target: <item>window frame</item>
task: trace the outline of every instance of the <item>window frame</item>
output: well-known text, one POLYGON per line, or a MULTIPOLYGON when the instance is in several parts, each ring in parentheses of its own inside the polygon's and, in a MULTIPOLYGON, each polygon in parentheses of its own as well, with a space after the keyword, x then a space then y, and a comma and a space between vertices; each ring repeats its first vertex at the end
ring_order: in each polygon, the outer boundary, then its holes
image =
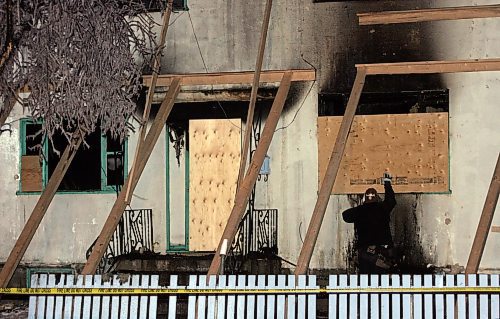
MULTIPOLYGON (((22 156, 26 155, 27 145, 26 141, 27 137, 26 132, 26 126, 30 124, 42 124, 42 120, 34 120, 30 118, 20 118, 19 131, 20 145, 18 167, 18 177, 19 175, 18 189, 15 195, 40 195, 45 189, 49 179, 48 174, 48 165, 47 156, 43 159, 42 172, 42 191, 23 191, 21 182, 22 156)), ((107 180, 107 155, 115 152, 107 152, 107 138, 105 133, 101 133, 100 138, 100 190, 57 190, 56 194, 101 194, 116 193, 119 191, 116 185, 108 185, 107 180)), ((123 141, 123 165, 124 185, 128 175, 128 138, 123 141)), ((48 155, 48 142, 46 137, 43 143, 43 153, 48 155)))

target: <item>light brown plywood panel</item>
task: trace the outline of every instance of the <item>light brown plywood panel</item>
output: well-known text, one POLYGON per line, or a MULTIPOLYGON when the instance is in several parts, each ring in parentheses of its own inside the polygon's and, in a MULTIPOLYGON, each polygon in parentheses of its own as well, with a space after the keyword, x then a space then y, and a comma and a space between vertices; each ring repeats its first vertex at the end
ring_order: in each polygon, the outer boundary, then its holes
POLYGON ((190 251, 215 251, 223 232, 233 205, 240 161, 241 139, 241 120, 236 119, 222 120, 190 120, 189 125, 189 189, 189 247, 190 251))
MULTIPOLYGON (((418 114, 396 114, 356 116, 352 125, 340 169, 332 193, 339 194, 363 193, 368 187, 375 187, 379 192, 383 192, 383 186, 381 180, 384 171, 388 170, 393 176, 393 184, 395 192, 406 193, 449 192, 448 113, 420 113, 418 114)), ((321 183, 343 117, 319 117, 318 121, 319 177, 321 183)))
POLYGON ((24 155, 21 159, 21 189, 23 192, 42 191, 42 167, 40 163, 40 157, 37 155, 24 155))

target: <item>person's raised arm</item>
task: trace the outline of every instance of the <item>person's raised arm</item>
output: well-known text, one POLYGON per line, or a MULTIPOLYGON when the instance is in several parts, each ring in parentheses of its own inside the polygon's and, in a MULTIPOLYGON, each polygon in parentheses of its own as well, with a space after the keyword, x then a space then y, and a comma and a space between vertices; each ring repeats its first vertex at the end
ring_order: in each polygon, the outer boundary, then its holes
POLYGON ((396 205, 395 194, 391 185, 392 177, 389 173, 385 172, 383 180, 384 184, 385 194, 384 201, 383 203, 385 208, 390 212, 395 206, 396 205))

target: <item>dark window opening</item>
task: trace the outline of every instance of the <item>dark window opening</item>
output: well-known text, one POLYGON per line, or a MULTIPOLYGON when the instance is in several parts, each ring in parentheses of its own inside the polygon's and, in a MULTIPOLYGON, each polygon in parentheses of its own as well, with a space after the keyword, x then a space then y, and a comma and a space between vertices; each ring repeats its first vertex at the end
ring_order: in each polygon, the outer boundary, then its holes
POLYGON ((41 124, 31 122, 27 122, 25 128, 25 134, 26 138, 25 143, 26 146, 23 155, 40 155, 40 148, 42 144, 42 134, 39 134, 41 130, 42 126, 41 124))
MULTIPOLYGON (((449 112, 449 89, 441 90, 417 91, 395 92, 372 92, 362 93, 360 99, 356 113, 358 115, 393 114, 421 113, 444 112, 449 112)), ((349 99, 349 93, 320 93, 319 97, 318 116, 343 116, 349 99)))
POLYGON ((106 136, 106 154, 107 186, 119 186, 124 184, 124 148, 124 144, 117 139, 113 139, 109 133, 106 136))
MULTIPOLYGON (((101 190, 101 152, 100 133, 98 130, 87 136, 85 140, 89 147, 82 144, 71 163, 58 189, 58 190, 71 191, 101 190)), ((48 176, 51 177, 61 157, 55 152, 54 148, 62 154, 68 144, 67 138, 59 134, 53 135, 53 145, 49 145, 48 160, 48 176)))

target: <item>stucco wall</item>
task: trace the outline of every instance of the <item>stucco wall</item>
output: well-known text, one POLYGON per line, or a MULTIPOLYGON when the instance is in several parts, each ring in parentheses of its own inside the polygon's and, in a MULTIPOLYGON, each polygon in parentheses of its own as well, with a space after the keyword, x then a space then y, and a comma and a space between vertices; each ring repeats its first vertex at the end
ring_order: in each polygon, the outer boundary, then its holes
MULTIPOLYGON (((258 182, 257 206, 279 209, 279 255, 292 262, 296 262, 317 195, 317 145, 316 128, 318 92, 349 92, 355 75, 354 63, 500 57, 500 20, 492 19, 453 21, 385 26, 357 26, 356 12, 443 6, 470 5, 469 1, 364 1, 315 4, 311 1, 293 0, 274 0, 263 69, 308 68, 314 66, 317 70, 317 82, 293 85, 278 127, 287 127, 276 132, 269 153, 271 157, 271 174, 267 183, 258 182)), ((425 265, 430 263, 440 266, 457 263, 465 266, 500 146, 496 103, 500 98, 500 74, 496 72, 470 74, 376 77, 367 79, 366 91, 390 91, 450 88, 450 160, 451 194, 402 195, 397 197, 399 203, 394 212, 394 235, 396 242, 407 249, 416 264, 425 265)), ((188 0, 190 12, 173 13, 168 33, 162 72, 179 73, 250 70, 254 68, 265 1, 252 2, 217 0, 188 0)), ((25 261, 62 262, 79 262, 85 260, 84 252, 98 234, 114 200, 114 195, 56 195, 47 215, 25 257, 25 261)), ((11 137, 4 133, 0 136, 1 184, 0 203, 2 220, 10 222, 0 224, 4 244, 0 249, 0 260, 5 260, 36 200, 37 196, 16 196, 17 182, 13 177, 18 171, 18 138, 16 130, 11 137)), ((340 213, 353 203, 346 196, 331 196, 330 201, 311 264, 312 268, 347 268, 353 229, 341 220, 340 213)), ((137 189, 132 206, 136 208, 153 208, 155 215, 155 238, 162 252, 165 248, 165 143, 162 135, 137 189)), ((491 234, 481 264, 485 268, 500 268, 500 260, 496 252, 500 246, 495 234, 491 234)), ((135 150, 133 137, 128 147, 131 159, 135 150)), ((20 117, 20 109, 16 109, 9 121, 20 117)), ((491 4, 495 2, 484 0, 473 4, 491 4)), ((498 212, 493 224, 500 224, 498 212)))
MULTIPOLYGON (((258 182, 257 205, 278 208, 280 213, 280 255, 291 262, 296 262, 317 195, 317 152, 316 135, 317 93, 322 92, 349 92, 355 73, 354 63, 500 57, 497 19, 470 20, 384 26, 357 26, 356 12, 458 5, 471 5, 466 1, 370 1, 313 4, 309 1, 274 1, 263 69, 308 68, 310 63, 316 68, 318 77, 308 94, 310 83, 294 85, 279 125, 288 127, 276 133, 269 154, 271 158, 271 175, 267 183, 258 182)), ((495 86, 499 80, 499 73, 374 77, 368 79, 365 91, 391 91, 450 88, 450 138, 451 194, 398 195, 399 206, 395 209, 393 230, 395 241, 406 249, 414 263, 424 267, 428 264, 442 266, 456 263, 465 265, 498 152, 500 143, 493 136, 498 136, 499 130, 494 116, 499 93, 495 86)), ((189 2, 190 13, 174 14, 175 23, 169 28, 169 43, 164 60, 169 72, 210 72, 253 69, 265 1, 249 4, 224 1, 197 2, 193 0, 189 2)), ((347 268, 349 256, 348 251, 354 230, 339 219, 340 213, 351 205, 346 196, 332 196, 311 264, 312 268, 347 268)), ((499 268, 499 261, 493 252, 499 249, 493 234, 488 242, 481 266, 488 268, 499 268)), ((491 4, 493 1, 479 1, 474 4, 491 4)), ((498 215, 493 223, 500 223, 498 215)))
MULTIPOLYGON (((81 263, 86 261, 85 253, 99 234, 115 200, 117 194, 92 194, 88 193, 74 194, 57 193, 52 201, 31 243, 26 252, 22 262, 32 264, 58 264, 81 263)), ((3 244, 0 250, 0 260, 5 261, 38 200, 39 195, 16 195, 19 187, 19 156, 20 152, 19 119, 27 116, 17 104, 6 121, 12 124, 12 135, 7 132, 0 135, 0 159, 1 163, 0 176, 1 189, 0 198, 0 214, 1 218, 0 229, 3 244)), ((131 208, 151 208, 154 212, 154 225, 165 225, 165 214, 160 212, 165 212, 165 156, 165 137, 162 133, 134 194, 131 204, 131 208)), ((135 153, 136 136, 130 136, 128 147, 130 164, 135 153)), ((163 226, 155 235, 154 242, 163 243, 163 247, 158 247, 165 249, 165 232, 163 226)))

